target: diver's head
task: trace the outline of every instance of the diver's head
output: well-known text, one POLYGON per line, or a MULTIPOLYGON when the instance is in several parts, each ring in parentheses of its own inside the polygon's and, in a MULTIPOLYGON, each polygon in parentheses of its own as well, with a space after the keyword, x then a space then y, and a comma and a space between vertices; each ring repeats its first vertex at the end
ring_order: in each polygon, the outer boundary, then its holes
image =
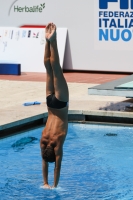
POLYGON ((47 162, 55 162, 55 155, 54 148, 52 146, 48 146, 43 150, 42 151, 42 158, 47 162))

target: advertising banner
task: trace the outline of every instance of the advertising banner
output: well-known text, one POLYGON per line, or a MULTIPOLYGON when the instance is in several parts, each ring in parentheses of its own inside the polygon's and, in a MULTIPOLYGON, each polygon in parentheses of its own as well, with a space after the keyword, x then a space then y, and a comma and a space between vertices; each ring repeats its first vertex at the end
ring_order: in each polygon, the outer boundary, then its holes
MULTIPOLYGON (((20 37, 18 32, 17 34, 13 39, 15 43, 14 46, 21 43, 21 40, 25 40, 25 44, 32 46, 29 42, 33 40, 34 45, 38 44, 38 48, 45 48, 40 44, 41 34, 41 29, 37 38, 35 38, 37 33, 35 31, 34 39, 32 28, 43 28, 50 22, 54 22, 59 30, 63 28, 68 30, 66 40, 65 54, 64 57, 63 68, 69 70, 101 71, 120 72, 133 72, 132 60, 133 38, 133 0, 83 0, 85 1, 79 0, 77 2, 70 0, 65 1, 59 0, 58 1, 52 0, 0 0, 0 27, 13 27, 18 28, 20 27, 27 28, 27 30, 32 32, 25 39, 20 37), (22 38, 17 40, 15 38, 22 38)), ((8 48, 11 44, 4 39, 4 44, 0 36, 0 52, 8 52, 8 48)), ((26 70, 28 68, 23 65, 22 70, 26 70)), ((4 59, 4 53, 0 59, 4 59)), ((58 42, 60 43, 60 37, 59 35, 58 42)), ((44 51, 43 49, 41 60, 42 59, 44 51)), ((0 29, 0 35, 3 33, 0 29)), ((41 56, 36 53, 35 52, 36 56, 41 56)))
POLYGON ((95 12, 95 37, 97 37, 97 40, 95 40, 95 49, 102 50, 112 50, 116 51, 123 50, 133 50, 133 0, 97 0, 99 1, 95 1, 95 12))
MULTIPOLYGON (((4 27, 0 27, 0 62, 3 63, 16 63, 21 64, 21 71, 24 72, 45 72, 44 61, 43 63, 44 58, 44 54, 45 48, 44 49, 45 43, 45 29, 43 28, 24 28, 4 27)), ((66 40, 67 33, 67 29, 63 28, 59 28, 61 29, 57 29, 57 42, 60 60, 61 67, 63 67, 64 56, 66 40)))

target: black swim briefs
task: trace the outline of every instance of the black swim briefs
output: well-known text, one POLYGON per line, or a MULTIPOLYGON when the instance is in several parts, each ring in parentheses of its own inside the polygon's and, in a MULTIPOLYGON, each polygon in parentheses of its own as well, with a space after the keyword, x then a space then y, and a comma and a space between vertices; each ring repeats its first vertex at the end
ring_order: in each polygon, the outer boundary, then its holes
POLYGON ((60 109, 66 107, 68 103, 66 102, 61 101, 56 98, 55 95, 56 94, 52 94, 48 96, 47 96, 46 100, 47 104, 47 106, 51 108, 60 109))

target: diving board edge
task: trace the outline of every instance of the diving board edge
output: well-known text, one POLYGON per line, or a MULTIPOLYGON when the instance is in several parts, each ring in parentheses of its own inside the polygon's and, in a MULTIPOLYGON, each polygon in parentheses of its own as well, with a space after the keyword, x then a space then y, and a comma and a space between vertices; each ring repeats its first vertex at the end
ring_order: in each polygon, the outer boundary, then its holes
POLYGON ((124 90, 126 89, 122 90, 124 89, 118 90, 114 89, 116 90, 105 90, 107 89, 103 90, 105 89, 101 90, 103 89, 99 90, 91 88, 88 88, 88 95, 93 95, 108 96, 115 96, 126 97, 130 98, 131 97, 132 99, 133 95, 133 91, 131 90, 124 90))

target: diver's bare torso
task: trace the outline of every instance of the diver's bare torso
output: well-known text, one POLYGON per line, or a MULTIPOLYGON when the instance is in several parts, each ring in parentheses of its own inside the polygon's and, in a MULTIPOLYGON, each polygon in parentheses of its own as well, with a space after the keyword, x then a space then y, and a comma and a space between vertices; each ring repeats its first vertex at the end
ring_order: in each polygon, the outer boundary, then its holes
POLYGON ((46 125, 42 133, 41 144, 41 148, 45 148, 48 145, 53 146, 55 148, 63 145, 67 132, 68 126, 68 107, 64 107, 66 108, 58 109, 48 108, 48 117, 46 125))

